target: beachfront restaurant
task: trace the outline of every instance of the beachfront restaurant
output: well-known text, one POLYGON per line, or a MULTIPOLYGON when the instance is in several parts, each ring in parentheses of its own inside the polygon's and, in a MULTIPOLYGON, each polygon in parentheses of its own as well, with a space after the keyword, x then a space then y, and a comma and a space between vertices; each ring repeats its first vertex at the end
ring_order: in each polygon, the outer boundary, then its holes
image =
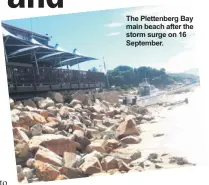
POLYGON ((105 88, 105 78, 104 73, 99 72, 81 71, 78 67, 78 70, 74 70, 68 69, 74 65, 78 65, 81 63, 90 61, 98 59, 92 57, 80 55, 75 48, 72 53, 65 50, 61 48, 58 44, 54 47, 49 45, 50 37, 47 35, 43 35, 2 23, 3 40, 4 44, 5 56, 9 93, 15 93, 40 91, 59 90, 84 89, 101 88, 105 88))

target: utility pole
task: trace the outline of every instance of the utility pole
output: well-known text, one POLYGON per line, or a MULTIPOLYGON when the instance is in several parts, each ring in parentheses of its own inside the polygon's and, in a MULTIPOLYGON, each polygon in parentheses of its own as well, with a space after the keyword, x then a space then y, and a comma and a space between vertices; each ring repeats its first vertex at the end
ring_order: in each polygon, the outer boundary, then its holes
POLYGON ((110 88, 108 76, 106 68, 106 64, 103 56, 103 62, 104 66, 105 74, 107 80, 108 90, 110 88))
POLYGON ((148 79, 150 78, 147 78, 146 73, 145 71, 145 78, 144 79, 146 83, 148 83, 148 79))
POLYGON ((77 66, 78 64, 78 70, 79 72, 78 77, 79 89, 80 87, 80 79, 81 81, 80 75, 81 77, 80 72, 80 67, 78 62, 77 66))

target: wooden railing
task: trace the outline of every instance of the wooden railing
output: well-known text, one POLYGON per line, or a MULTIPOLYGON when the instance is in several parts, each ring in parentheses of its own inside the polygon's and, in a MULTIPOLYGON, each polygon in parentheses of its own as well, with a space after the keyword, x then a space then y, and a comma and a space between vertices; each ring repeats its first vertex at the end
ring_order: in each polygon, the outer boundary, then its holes
POLYGON ((104 73, 96 72, 83 71, 64 69, 55 69, 47 67, 39 67, 38 69, 32 65, 28 64, 18 64, 10 63, 6 65, 9 93, 22 92, 44 91, 53 90, 84 89, 101 88, 105 88, 105 78, 104 73))

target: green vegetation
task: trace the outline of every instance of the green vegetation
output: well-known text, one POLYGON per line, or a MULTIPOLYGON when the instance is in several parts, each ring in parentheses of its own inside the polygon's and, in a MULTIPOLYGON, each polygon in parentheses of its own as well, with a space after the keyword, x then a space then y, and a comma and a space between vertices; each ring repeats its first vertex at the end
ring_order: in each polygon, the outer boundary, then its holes
POLYGON ((137 87, 140 83, 144 82, 144 78, 146 77, 148 82, 158 88, 163 88, 167 86, 168 85, 173 85, 177 83, 184 83, 186 79, 187 80, 193 81, 198 79, 198 77, 194 75, 186 74, 182 73, 178 74, 170 74, 165 72, 167 71, 163 68, 159 70, 150 67, 146 67, 132 68, 128 66, 119 66, 114 69, 107 72, 108 77, 110 85, 113 86, 119 87, 126 90, 133 87, 137 87))
POLYGON ((98 72, 98 69, 95 67, 92 68, 87 71, 95 72, 98 72))

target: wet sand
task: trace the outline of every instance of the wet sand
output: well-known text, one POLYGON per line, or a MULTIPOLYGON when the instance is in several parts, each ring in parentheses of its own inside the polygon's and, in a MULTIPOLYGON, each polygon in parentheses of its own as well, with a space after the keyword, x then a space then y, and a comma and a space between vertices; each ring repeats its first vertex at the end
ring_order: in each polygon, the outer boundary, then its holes
POLYGON ((178 156, 187 158, 189 162, 194 163, 197 165, 204 165, 209 164, 208 154, 203 150, 207 145, 207 135, 203 128, 206 122, 201 122, 200 116, 199 112, 201 107, 199 99, 200 95, 201 96, 199 88, 196 88, 194 92, 185 93, 185 94, 174 95, 169 101, 174 101, 183 100, 187 97, 189 100, 189 104, 184 103, 176 106, 172 106, 171 109, 168 107, 160 107, 156 108, 152 107, 149 108, 155 116, 155 121, 152 123, 147 123, 140 125, 142 132, 141 136, 142 140, 140 144, 131 146, 135 148, 136 147, 140 149, 143 157, 148 157, 146 156, 153 152, 158 153, 168 153, 175 156, 178 156), (164 134, 158 137, 153 137, 154 134, 164 134))

